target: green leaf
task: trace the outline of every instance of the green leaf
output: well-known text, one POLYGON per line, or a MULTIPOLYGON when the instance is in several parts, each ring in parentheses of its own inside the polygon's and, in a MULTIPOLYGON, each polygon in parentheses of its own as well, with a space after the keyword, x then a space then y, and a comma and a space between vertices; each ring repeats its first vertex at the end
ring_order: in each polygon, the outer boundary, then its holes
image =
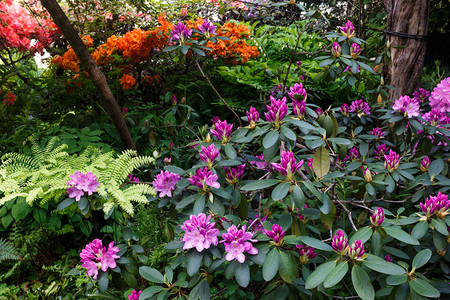
POLYGON ((265 281, 269 281, 272 280, 277 273, 278 272, 280 257, 280 253, 277 248, 273 248, 267 255, 264 262, 262 271, 263 277, 265 281))
POLYGON ((211 294, 210 290, 210 286, 207 280, 205 279, 204 279, 198 283, 191 291, 189 295, 189 300, 206 300, 210 299, 211 294))
POLYGON ((359 297, 360 297, 364 300, 370 300, 375 298, 375 292, 369 277, 362 267, 358 266, 359 265, 354 265, 351 274, 352 282, 355 289, 359 297))
POLYGON ((326 59, 322 61, 319 63, 319 67, 323 67, 331 64, 335 61, 334 60, 333 58, 330 58, 326 59))
POLYGON ((35 208, 33 210, 33 217, 39 225, 42 225, 45 221, 47 217, 45 209, 35 208))
POLYGON ((356 63, 360 65, 363 68, 373 74, 376 74, 374 70, 369 66, 366 64, 359 61, 356 61, 356 63))
POLYGON ((189 50, 190 47, 184 44, 182 44, 181 47, 181 52, 186 55, 189 50))
POLYGON ((317 128, 317 127, 304 121, 296 120, 290 120, 291 123, 299 127, 299 128, 303 128, 311 130, 316 130, 317 128))
POLYGON ((186 171, 176 166, 172 165, 168 165, 164 167, 165 171, 166 169, 167 171, 181 176, 184 175, 185 172, 186 171))
POLYGON ((384 260, 384 259, 374 255, 370 254, 369 254, 367 258, 364 260, 363 265, 367 267, 380 273, 391 275, 401 275, 406 273, 405 269, 398 265, 391 262, 388 262, 384 260))
POLYGON ((109 282, 108 276, 108 272, 106 272, 100 271, 98 277, 98 288, 100 292, 104 293, 107 291, 109 282))
POLYGON ((287 138, 293 141, 296 141, 297 138, 295 134, 292 130, 285 126, 282 126, 281 129, 281 133, 287 138))
POLYGON ((414 238, 419 239, 423 237, 426 233, 429 227, 429 225, 427 221, 419 221, 413 228, 411 232, 411 234, 414 238))
POLYGON ((439 291, 424 280, 420 278, 415 278, 409 282, 410 288, 416 292, 416 293, 425 297, 430 297, 435 298, 440 296, 440 295, 439 291))
POLYGON ((304 186, 318 198, 316 199, 322 199, 322 195, 310 181, 303 181, 304 186))
POLYGON ((406 274, 401 274, 403 275, 391 275, 386 278, 386 282, 387 284, 395 286, 396 285, 400 285, 407 281, 407 277, 408 278, 406 274))
POLYGON ((267 188, 279 183, 280 181, 276 179, 264 179, 266 180, 253 181, 241 187, 241 190, 246 191, 250 191, 262 189, 267 188))
POLYGON ((147 299, 151 297, 155 294, 160 292, 165 289, 164 288, 160 286, 152 286, 143 290, 139 298, 142 299, 147 299))
POLYGON ((448 232, 447 227, 445 223, 442 219, 433 219, 431 222, 431 224, 434 228, 436 230, 440 233, 446 236, 448 235, 448 232))
POLYGON ((237 153, 235 149, 231 143, 227 143, 229 144, 226 144, 225 149, 224 148, 225 152, 225 153, 229 158, 233 160, 237 157, 237 153))
POLYGON ((57 207, 57 211, 60 211, 64 209, 70 205, 75 202, 75 199, 71 198, 67 198, 61 202, 57 207))
POLYGON ((336 261, 329 261, 324 263, 323 263, 315 269, 313 273, 310 274, 305 283, 305 288, 308 289, 312 289, 316 287, 322 283, 330 272, 334 269, 336 265, 336 261))
POLYGON ((235 268, 235 278, 238 284, 242 287, 247 287, 250 281, 250 274, 248 265, 246 262, 242 263, 240 263, 236 261, 233 262, 238 265, 235 268))
POLYGON ((202 263, 203 258, 203 254, 199 252, 197 252, 194 248, 189 255, 187 257, 188 262, 187 267, 187 269, 186 269, 189 276, 193 276, 200 268, 202 263))
POLYGON ((375 196, 376 194, 375 188, 369 183, 368 182, 365 186, 365 188, 368 194, 372 196, 375 196))
POLYGON ((268 135, 267 133, 263 140, 263 146, 264 148, 268 148, 274 145, 279 139, 279 135, 278 131, 274 130, 269 131, 268 135))
POLYGON ((419 241, 418 240, 402 230, 398 227, 393 226, 391 227, 386 227, 384 228, 387 234, 398 240, 408 244, 415 245, 420 245, 419 241))
POLYGON ((272 200, 277 201, 283 199, 288 194, 290 186, 290 183, 286 182, 284 182, 279 184, 273 189, 271 196, 272 195, 272 200))
POLYGON ((359 229, 350 239, 348 243, 351 245, 357 240, 361 240, 362 243, 364 243, 369 240, 372 235, 373 231, 371 227, 366 226, 359 229))
POLYGON ((176 204, 175 208, 177 209, 181 209, 185 207, 195 201, 198 197, 198 195, 196 194, 194 195, 190 195, 186 197, 184 197, 181 201, 176 204))
POLYGON ((324 176, 329 172, 330 168, 330 156, 328 151, 325 147, 321 146, 316 151, 313 158, 313 170, 316 175, 320 178, 324 176))
POLYGON ((325 288, 330 288, 338 284, 347 273, 348 271, 348 263, 347 261, 343 261, 338 263, 326 277, 323 284, 325 288))
POLYGON ((412 268, 414 268, 416 269, 421 267, 427 263, 430 259, 432 255, 432 251, 429 249, 424 249, 416 254, 412 262, 412 268))
POLYGON ((302 242, 307 245, 314 248, 325 251, 333 251, 333 248, 329 245, 321 241, 311 237, 307 236, 300 236, 301 242, 302 242))
POLYGON ((293 282, 291 281, 297 277, 298 277, 298 269, 297 264, 293 259, 291 255, 285 252, 280 252, 279 271, 280 275, 285 282, 289 283, 293 282))
POLYGON ((305 209, 304 208, 305 202, 305 196, 302 190, 299 186, 295 185, 292 191, 291 192, 291 202, 295 203, 295 207, 300 209, 301 210, 305 209))
POLYGON ((437 175, 441 173, 444 168, 445 165, 443 161, 441 160, 435 160, 433 161, 432 161, 429 167, 429 168, 428 172, 431 177, 435 177, 437 175))
POLYGON ((337 144, 342 145, 350 145, 351 143, 351 141, 347 139, 343 138, 330 138, 327 140, 337 144))
POLYGON ((79 209, 82 211, 83 211, 88 207, 89 203, 88 199, 85 197, 81 197, 77 204, 79 209))
POLYGON ((162 274, 157 270, 153 268, 151 268, 147 266, 141 266, 139 269, 139 274, 144 278, 150 281, 150 282, 159 283, 164 283, 164 278, 162 274))

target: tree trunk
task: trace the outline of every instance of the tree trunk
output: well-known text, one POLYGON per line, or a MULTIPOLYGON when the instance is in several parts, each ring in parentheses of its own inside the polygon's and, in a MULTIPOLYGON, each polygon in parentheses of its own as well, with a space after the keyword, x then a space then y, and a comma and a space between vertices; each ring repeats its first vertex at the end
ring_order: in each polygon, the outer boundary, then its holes
MULTIPOLYGON (((387 74, 385 74, 385 82, 397 89, 389 91, 389 97, 392 101, 402 95, 411 94, 421 86, 421 79, 424 62, 426 46, 426 42, 423 38, 411 37, 407 38, 392 34, 388 34, 387 38, 390 43, 391 50, 391 64, 387 69, 387 74)), ((399 32, 409 34, 426 36, 428 27, 429 0, 384 0, 387 12, 387 31, 399 32)))
POLYGON ((46 8, 56 24, 64 35, 76 54, 82 65, 87 70, 97 89, 103 101, 105 107, 118 133, 120 139, 124 147, 128 149, 136 149, 135 144, 119 107, 112 92, 109 87, 105 76, 99 68, 73 26, 59 5, 55 0, 41 0, 42 5, 46 8))

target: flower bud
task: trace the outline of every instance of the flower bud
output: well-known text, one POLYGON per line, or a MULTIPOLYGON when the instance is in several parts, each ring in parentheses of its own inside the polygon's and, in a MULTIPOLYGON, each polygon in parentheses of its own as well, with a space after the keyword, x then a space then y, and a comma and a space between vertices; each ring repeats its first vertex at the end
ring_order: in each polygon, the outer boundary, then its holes
POLYGON ((205 140, 206 143, 210 143, 211 141, 211 137, 209 133, 208 133, 205 140))
POLYGON ((383 209, 380 207, 378 207, 377 211, 374 212, 370 218, 370 220, 373 225, 378 227, 379 226, 383 223, 385 217, 383 209))
POLYGON ((371 172, 367 167, 364 171, 364 178, 365 182, 370 183, 372 180, 372 176, 371 172))
POLYGON ((332 49, 331 49, 333 57, 337 57, 336 58, 340 57, 342 50, 340 45, 336 42, 334 42, 332 46, 332 49))
POLYGON ((354 242, 351 247, 348 247, 348 251, 347 254, 351 259, 360 260, 363 255, 365 251, 364 248, 364 244, 360 241, 362 240, 358 240, 354 242))
POLYGON ((423 172, 427 172, 429 168, 430 164, 430 162, 429 157, 425 156, 420 163, 420 170, 423 172))
POLYGON ((345 255, 347 250, 348 245, 348 241, 344 234, 345 233, 341 230, 338 230, 332 239, 332 247, 334 250, 342 255, 345 255))

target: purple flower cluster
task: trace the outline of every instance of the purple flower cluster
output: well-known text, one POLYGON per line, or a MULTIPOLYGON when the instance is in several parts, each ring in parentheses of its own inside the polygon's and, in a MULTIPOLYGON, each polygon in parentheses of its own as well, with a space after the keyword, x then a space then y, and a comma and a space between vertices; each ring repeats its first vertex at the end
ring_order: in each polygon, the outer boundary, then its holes
POLYGON ((229 184, 237 184, 242 177, 243 176, 246 165, 247 164, 243 164, 236 167, 228 168, 229 167, 224 167, 224 169, 226 173, 226 178, 225 178, 229 184))
POLYGON ((342 255, 345 255, 347 250, 348 244, 348 240, 345 236, 344 232, 342 230, 338 230, 332 239, 332 248, 337 252, 342 255))
POLYGON ((381 207, 377 207, 379 208, 374 212, 370 218, 371 223, 375 226, 381 226, 381 225, 384 221, 385 216, 384 213, 383 209, 381 207))
POLYGON ((204 20, 202 24, 198 27, 198 30, 203 34, 208 37, 211 35, 215 35, 217 27, 207 20, 204 20))
POLYGON ((139 178, 134 176, 131 174, 130 175, 129 173, 128 178, 131 182, 140 182, 140 179, 139 178))
POLYGON ((439 127, 450 123, 450 119, 447 114, 442 112, 435 108, 430 111, 422 115, 423 119, 424 119, 433 126, 439 127))
POLYGON ((120 256, 116 255, 120 250, 118 247, 114 247, 114 242, 111 242, 108 246, 108 250, 102 245, 102 241, 99 239, 94 239, 91 243, 87 244, 80 254, 82 265, 82 267, 87 269, 87 274, 95 279, 97 278, 99 268, 100 269, 105 272, 106 272, 108 268, 114 269, 117 266, 115 260, 116 259, 120 258, 120 256))
POLYGON ((448 199, 448 195, 437 192, 439 193, 435 196, 429 196, 425 201, 425 203, 420 203, 420 208, 425 214, 428 220, 432 215, 435 215, 440 218, 445 218, 449 213, 450 204, 450 200, 448 199))
POLYGON ((430 160, 429 157, 425 156, 421 161, 419 166, 421 171, 423 172, 427 172, 429 168, 430 164, 430 160))
POLYGON ((260 117, 259 113, 254 107, 250 107, 249 111, 246 112, 247 118, 249 123, 250 123, 249 127, 253 129, 254 128, 256 127, 256 121, 257 123, 260 117))
POLYGON ((384 258, 385 258, 385 261, 390 262, 392 262, 392 259, 389 254, 386 254, 384 258))
POLYGON ((267 167, 267 162, 265 162, 263 154, 262 154, 258 156, 254 156, 257 158, 262 161, 251 161, 250 163, 258 169, 266 169, 267 167))
POLYGON ((315 253, 314 248, 303 245, 296 245, 300 258, 300 264, 302 264, 303 265, 308 263, 309 261, 310 260, 317 256, 317 253, 315 253))
POLYGON ((341 111, 342 115, 348 117, 350 112, 350 108, 347 103, 344 103, 340 108, 340 113, 341 111))
POLYGON ((350 20, 347 20, 346 24, 343 26, 339 26, 340 31, 342 36, 345 36, 350 39, 351 37, 352 39, 355 35, 355 30, 354 26, 350 20))
POLYGON ((259 218, 259 217, 256 213, 255 216, 251 226, 254 226, 255 233, 257 231, 263 232, 265 231, 263 227, 263 222, 267 220, 267 216, 265 216, 260 219, 259 218))
POLYGON ((285 232, 282 228, 282 227, 277 224, 273 224, 272 227, 271 231, 265 231, 265 233, 269 238, 273 239, 274 243, 277 245, 281 245, 284 237, 285 236, 285 232))
POLYGON ((134 288, 132 292, 129 296, 128 294, 128 300, 139 300, 139 297, 142 292, 142 291, 137 292, 134 288))
POLYGON ((293 178, 293 174, 299 169, 300 169, 303 164, 304 161, 302 160, 297 163, 296 162, 294 155, 292 151, 284 151, 283 149, 281 157, 281 163, 271 163, 271 167, 272 166, 274 170, 281 172, 282 175, 286 176, 288 180, 292 180, 293 178))
POLYGON ((344 157, 344 161, 351 161, 356 160, 359 156, 359 151, 357 146, 353 147, 349 150, 348 154, 344 157))
POLYGON ((306 105, 305 101, 301 100, 300 101, 296 101, 294 100, 292 104, 294 113, 297 117, 297 118, 301 119, 303 118, 305 113, 306 105))
POLYGON ((420 105, 417 99, 413 98, 412 99, 408 96, 401 96, 400 98, 395 100, 393 107, 392 107, 394 111, 399 111, 399 112, 404 114, 406 118, 407 117, 410 118, 412 117, 419 116, 420 106, 420 105))
POLYGON ((380 129, 382 128, 376 127, 374 128, 370 131, 370 134, 376 136, 378 140, 379 139, 386 133, 380 129))
POLYGON ((247 231, 245 225, 239 230, 234 224, 227 229, 227 232, 222 234, 222 238, 224 239, 225 250, 227 253, 225 257, 227 261, 237 260, 241 263, 245 262, 245 257, 244 252, 247 252, 249 254, 254 255, 258 254, 258 250, 253 246, 252 242, 256 242, 258 241, 252 238, 254 233, 247 231))
POLYGON ((192 34, 192 30, 189 29, 184 23, 180 22, 178 22, 174 27, 171 32, 170 34, 172 42, 173 41, 179 41, 182 43, 183 43, 185 39, 189 38, 192 34))
POLYGON ((197 169, 195 173, 192 177, 188 179, 191 184, 196 186, 205 191, 208 187, 219 188, 220 188, 220 183, 216 180, 218 180, 218 175, 214 174, 212 170, 208 171, 207 166, 203 167, 205 168, 197 169))
POLYGON ((357 59, 361 52, 361 49, 359 44, 355 43, 353 43, 350 48, 350 54, 353 59, 357 59))
POLYGON ((375 152, 376 155, 375 158, 380 159, 382 159, 386 153, 390 150, 386 145, 387 144, 382 144, 378 145, 374 152, 375 152))
POLYGON ((419 102, 423 102, 428 99, 428 98, 431 94, 431 92, 425 89, 421 88, 419 88, 419 90, 414 92, 413 94, 414 98, 418 100, 419 102))
POLYGON ((288 94, 291 99, 292 100, 297 101, 299 100, 306 101, 307 95, 306 91, 302 84, 303 83, 296 83, 290 88, 290 92, 288 94))
POLYGON ((371 109, 368 103, 364 101, 361 99, 357 100, 356 100, 351 103, 349 112, 355 112, 360 117, 366 115, 370 115, 370 111, 371 109))
POLYGON ((342 50, 340 45, 336 42, 335 41, 332 45, 331 51, 332 55, 332 56, 337 58, 340 57, 342 50))
POLYGON ((443 79, 433 90, 429 99, 430 101, 430 107, 438 110, 441 112, 446 113, 450 112, 450 77, 446 77, 448 78, 443 79))
MULTIPOLYGON (((351 66, 347 66, 343 71, 343 73, 350 72, 352 72, 352 68, 351 66)), ((361 71, 359 64, 357 67, 357 73, 360 73, 361 71)))
POLYGON ((266 120, 271 123, 277 128, 279 128, 280 124, 280 123, 286 115, 288 110, 288 107, 286 101, 286 96, 281 99, 276 99, 272 96, 270 96, 271 104, 270 106, 267 105, 268 112, 263 114, 265 114, 265 116, 266 120))
POLYGON ((385 154, 384 157, 385 158, 384 167, 390 174, 398 168, 400 159, 399 154, 398 154, 394 151, 391 148, 388 155, 385 154))
POLYGON ((200 159, 209 167, 207 168, 212 168, 213 162, 214 164, 215 159, 217 159, 219 155, 219 149, 216 149, 213 143, 207 147, 201 146, 201 151, 203 151, 199 153, 200 159))
POLYGON ((228 142, 229 138, 230 138, 233 127, 233 124, 228 124, 226 120, 225 121, 221 121, 218 117, 215 117, 213 124, 214 125, 214 129, 210 129, 211 134, 224 143, 224 144, 228 142))
POLYGON ((201 252, 205 249, 209 249, 211 245, 218 246, 218 240, 219 230, 215 228, 215 223, 209 223, 211 216, 207 217, 204 213, 200 213, 198 216, 194 215, 191 215, 189 220, 186 220, 180 227, 185 233, 182 239, 185 243, 183 247, 184 250, 194 248, 199 252, 201 252))
POLYGON ((180 175, 172 173, 168 171, 161 171, 161 173, 157 175, 152 183, 153 187, 155 191, 160 193, 158 197, 163 197, 165 196, 172 197, 172 192, 175 188, 175 187, 178 182, 182 178, 180 175))
POLYGON ((86 175, 78 171, 74 171, 76 172, 70 176, 70 181, 66 184, 72 187, 66 188, 70 198, 75 198, 78 202, 83 195, 84 197, 84 192, 88 192, 88 195, 92 195, 96 190, 99 184, 95 175, 89 172, 86 173, 86 175))
POLYGON ((364 248, 364 244, 360 241, 362 240, 356 240, 352 245, 348 247, 347 252, 347 254, 351 259, 360 260, 363 255, 365 251, 364 248))

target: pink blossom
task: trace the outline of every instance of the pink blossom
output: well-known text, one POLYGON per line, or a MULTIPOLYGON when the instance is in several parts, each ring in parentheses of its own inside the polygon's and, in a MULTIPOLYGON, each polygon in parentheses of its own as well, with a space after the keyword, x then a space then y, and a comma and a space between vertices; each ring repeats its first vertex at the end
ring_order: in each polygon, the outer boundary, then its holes
POLYGON ((360 260, 363 255, 365 251, 364 248, 364 244, 360 241, 362 240, 356 240, 348 249, 347 254, 351 259, 360 260))
POLYGON ((227 230, 227 232, 222 234, 222 238, 224 239, 225 250, 227 253, 225 257, 227 261, 230 261, 236 259, 241 263, 245 262, 245 257, 244 252, 246 252, 253 255, 258 254, 258 250, 253 246, 252 242, 256 242, 258 241, 252 238, 254 234, 246 230, 246 225, 242 226, 242 228, 238 230, 236 226, 232 224, 227 230))
POLYGON ((306 105, 305 101, 301 100, 300 101, 296 101, 294 100, 292 104, 294 113, 299 119, 301 119, 303 118, 305 113, 306 105))
POLYGON ((307 95, 306 91, 302 84, 303 83, 296 83, 290 88, 290 92, 288 94, 291 99, 295 101, 299 101, 298 100, 302 101, 306 101, 307 95))
POLYGON ((211 216, 206 217, 205 213, 200 213, 198 216, 194 215, 190 215, 190 218, 183 223, 180 227, 185 233, 182 239, 185 243, 183 247, 184 250, 194 248, 199 252, 201 252, 205 249, 209 249, 211 245, 218 246, 218 240, 219 230, 215 228, 215 222, 209 223, 211 216))
POLYGON ((361 99, 360 99, 352 102, 350 108, 350 112, 356 112, 359 117, 366 115, 370 115, 370 109, 371 111, 369 104, 361 99))
POLYGON ((350 48, 350 54, 353 59, 357 59, 357 58, 361 52, 360 44, 359 46, 357 43, 353 43, 350 48))
POLYGON ((265 115, 266 120, 271 123, 277 128, 279 128, 280 124, 280 123, 286 115, 288 110, 288 107, 286 101, 286 96, 281 99, 276 99, 272 96, 270 96, 271 104, 270 106, 267 106, 268 111, 265 115))
POLYGON ((384 157, 385 153, 388 153, 389 149, 385 144, 381 144, 379 145, 378 145, 376 150, 374 151, 376 155, 375 158, 380 159, 382 159, 384 157))
POLYGON ((350 20, 347 20, 346 24, 343 26, 339 26, 340 32, 341 30, 341 35, 345 36, 350 39, 351 37, 352 39, 355 35, 355 30, 354 26, 350 20))
POLYGON ((399 154, 398 154, 394 151, 391 148, 388 155, 385 154, 384 156, 385 160, 384 165, 385 169, 390 173, 398 169, 400 159, 399 154))
POLYGON ((260 220, 259 217, 256 213, 253 222, 252 221, 251 226, 254 226, 254 230, 255 232, 258 231, 263 232, 265 231, 263 227, 263 222, 267 220, 267 216, 263 216, 260 220))
POLYGON ((251 161, 250 163, 258 169, 266 169, 267 167, 267 162, 265 162, 263 155, 263 154, 260 155, 255 157, 261 161, 251 161))
POLYGON ((392 107, 394 111, 399 111, 400 113, 404 113, 405 117, 411 118, 412 117, 419 116, 420 106, 419 102, 414 98, 412 99, 408 96, 401 96, 400 98, 395 100, 393 107, 392 107))
POLYGON ((174 27, 171 32, 170 34, 172 42, 173 41, 180 41, 180 43, 184 43, 184 41, 192 35, 192 30, 188 28, 187 27, 183 22, 178 22, 174 27))
POLYGON ((351 160, 352 161, 357 159, 359 155, 359 152, 358 147, 354 146, 356 147, 351 148, 348 153, 344 158, 344 161, 349 160, 351 160))
POLYGON ((229 167, 224 167, 224 169, 226 173, 226 178, 225 178, 229 184, 237 184, 242 177, 243 176, 246 165, 247 164, 243 164, 236 167, 228 168, 229 167))
POLYGON ((249 111, 246 112, 247 118, 249 123, 250 123, 249 127, 253 129, 254 128, 256 127, 256 121, 257 123, 260 117, 259 113, 254 107, 250 107, 249 111))
POLYGON ((433 90, 429 99, 430 101, 430 107, 438 110, 443 113, 446 113, 450 112, 450 77, 446 77, 448 78, 443 79, 433 90))
POLYGON ((281 157, 281 163, 271 163, 271 167, 272 166, 274 170, 281 172, 282 175, 286 176, 288 180, 294 179, 293 178, 293 174, 299 169, 300 169, 303 164, 304 161, 302 160, 297 163, 296 162, 294 155, 292 151, 284 151, 283 149, 281 157))
POLYGON ((433 215, 435 215, 440 218, 442 218, 446 217, 449 213, 450 204, 450 200, 448 199, 448 195, 438 192, 439 193, 435 196, 429 196, 425 201, 425 203, 420 203, 420 208, 425 214, 427 218, 429 218, 433 215))
POLYGON ((340 45, 336 42, 335 41, 332 45, 332 50, 331 48, 332 56, 337 58, 340 57, 342 50, 340 45))
POLYGON ((87 244, 80 254, 82 265, 82 267, 87 269, 87 274, 91 276, 96 279, 98 274, 98 270, 100 269, 105 272, 106 272, 108 268, 114 269, 117 266, 115 260, 121 257, 115 254, 121 250, 117 247, 114 247, 114 242, 111 242, 108 246, 108 250, 102 245, 102 241, 99 239, 94 239, 91 243, 87 244))
POLYGON ((378 140, 379 139, 385 134, 385 132, 380 130, 382 129, 378 127, 373 128, 370 132, 370 134, 376 136, 378 140))
POLYGON ((349 104, 344 103, 340 108, 340 113, 341 111, 342 115, 347 117, 349 116, 350 108, 348 105, 349 104))
POLYGON ((301 265, 308 263, 309 261, 310 260, 317 256, 317 253, 315 253, 314 248, 302 245, 296 245, 296 247, 298 250, 300 258, 300 264, 303 264, 301 265))
POLYGON ((418 100, 419 102, 423 102, 428 99, 428 98, 431 94, 431 92, 426 90, 422 88, 419 88, 419 90, 414 92, 413 94, 414 98, 418 100))
POLYGON ((273 240, 277 245, 281 245, 283 239, 285 235, 285 231, 282 228, 282 227, 277 224, 273 224, 272 227, 271 231, 267 231, 265 232, 268 237, 273 239, 273 240))
POLYGON ((343 231, 342 230, 338 230, 332 239, 332 247, 334 250, 342 255, 345 255, 348 245, 348 241, 343 231))
POLYGON ((422 115, 423 119, 424 119, 433 126, 439 127, 450 123, 450 118, 448 117, 446 113, 442 112, 435 108, 430 111, 422 115))
POLYGON ((200 159, 209 167, 207 168, 212 168, 213 162, 214 164, 215 159, 217 159, 219 155, 219 149, 216 149, 213 143, 207 147, 201 146, 201 151, 203 151, 199 153, 200 159))
POLYGON ((384 258, 385 258, 385 261, 390 262, 392 262, 392 259, 389 254, 386 254, 384 258))
POLYGON ((165 196, 172 197, 172 192, 175 188, 175 187, 178 182, 182 178, 180 175, 172 173, 168 171, 161 171, 161 173, 156 176, 152 183, 153 187, 154 188, 156 192, 160 192, 159 197, 161 198, 165 196))
POLYGON ((430 162, 430 161, 429 157, 425 156, 421 161, 419 166, 421 171, 423 172, 427 172, 429 168, 430 162))
POLYGON ((374 212, 370 218, 371 223, 375 226, 380 226, 384 221, 385 216, 384 213, 383 209, 380 207, 378 207, 377 211, 374 212))
POLYGON ((142 291, 137 292, 134 288, 131 294, 132 295, 128 295, 128 300, 139 300, 139 297, 142 292, 142 291))
POLYGON ((204 20, 202 24, 198 27, 199 31, 208 37, 211 35, 215 35, 217 27, 207 20, 204 20))
POLYGON ((211 134, 214 136, 218 139, 222 141, 222 143, 227 143, 231 135, 232 130, 233 128, 233 124, 228 124, 226 120, 225 121, 221 121, 218 117, 216 122, 214 122, 214 129, 210 129, 211 134))
POLYGON ((220 183, 216 181, 218 180, 218 176, 211 171, 208 171, 207 166, 203 167, 205 168, 197 169, 195 173, 192 177, 188 179, 191 184, 196 186, 203 190, 205 190, 209 187, 216 188, 220 188, 220 183))
POLYGON ((67 185, 72 187, 66 188, 70 198, 75 198, 78 202, 83 195, 84 197, 84 192, 88 192, 88 195, 92 195, 96 191, 99 184, 95 175, 89 172, 86 173, 86 175, 76 170, 73 175, 70 176, 70 179, 67 185))

